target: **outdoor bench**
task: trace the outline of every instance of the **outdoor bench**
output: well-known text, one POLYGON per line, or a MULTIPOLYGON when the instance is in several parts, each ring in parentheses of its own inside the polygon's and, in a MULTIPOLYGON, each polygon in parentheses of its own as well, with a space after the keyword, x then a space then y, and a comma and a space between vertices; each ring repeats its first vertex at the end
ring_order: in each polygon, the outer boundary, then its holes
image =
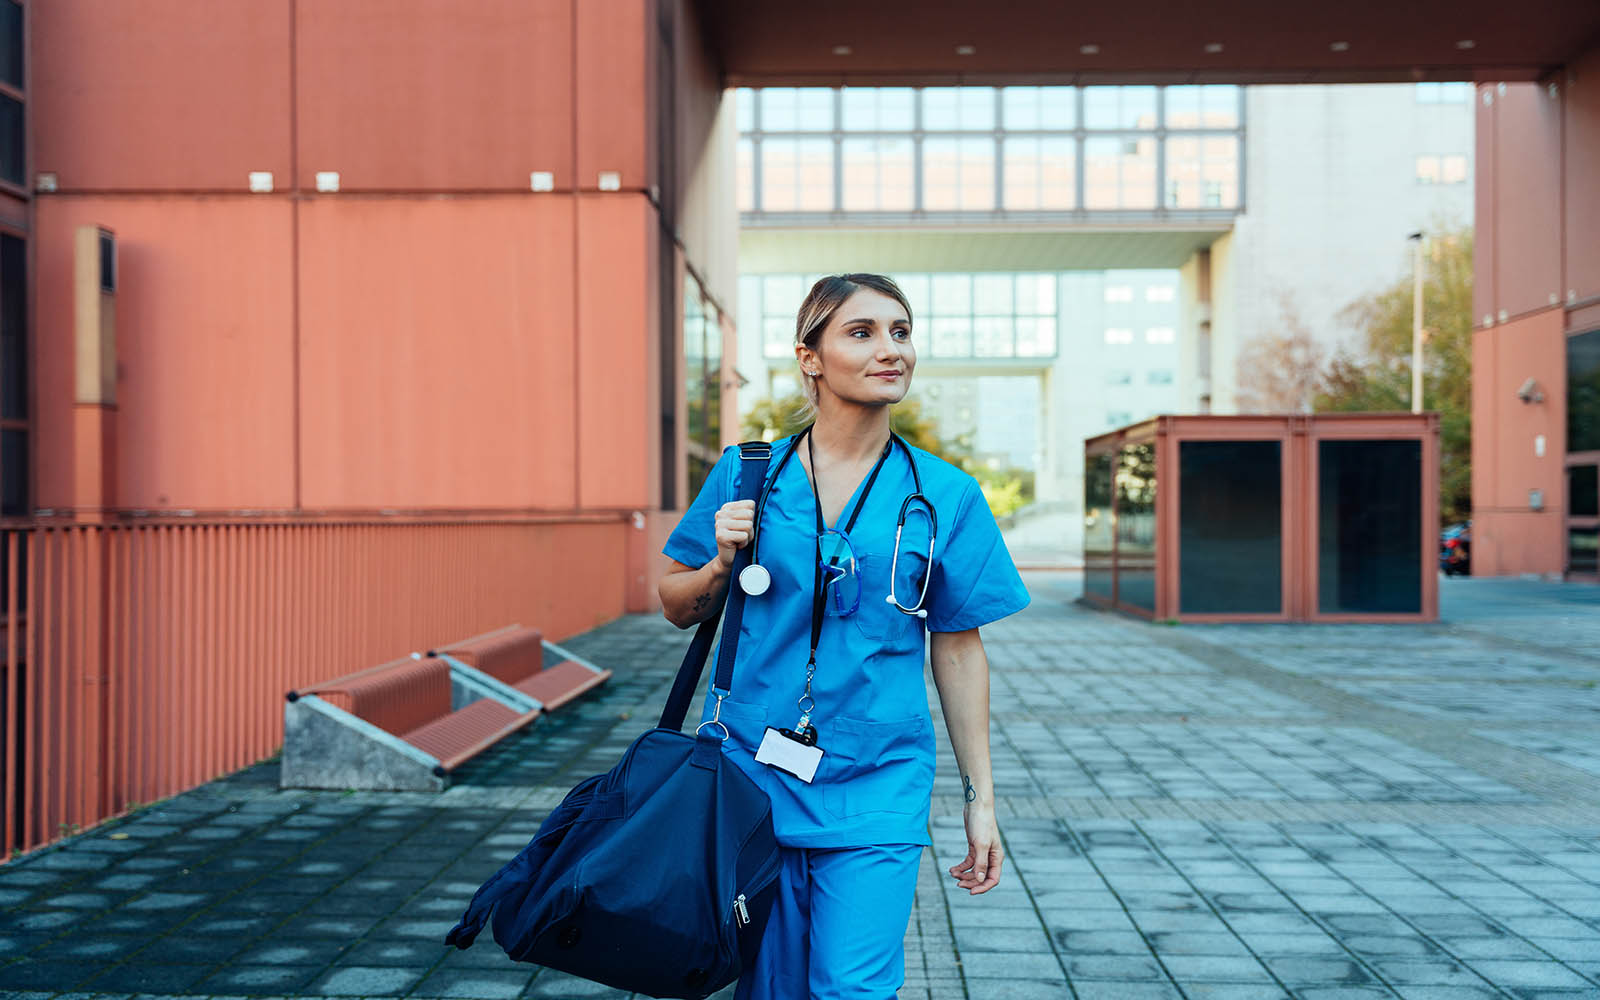
POLYGON ((611 674, 543 640, 538 630, 510 626, 425 654, 419 653, 287 693, 281 787, 438 791, 447 786, 450 774, 475 755, 608 679, 611 674), (465 660, 481 661, 485 670, 465 660))

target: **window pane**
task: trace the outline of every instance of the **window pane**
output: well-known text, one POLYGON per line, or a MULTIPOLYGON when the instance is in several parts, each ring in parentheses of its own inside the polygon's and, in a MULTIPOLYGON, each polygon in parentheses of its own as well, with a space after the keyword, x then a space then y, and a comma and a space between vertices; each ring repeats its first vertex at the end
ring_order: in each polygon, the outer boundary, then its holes
POLYGON ((1075 143, 1069 138, 1011 137, 1004 140, 1004 166, 1005 208, 1015 210, 1068 210, 1075 206, 1075 143))
POLYGON ((979 317, 974 323, 974 353, 981 357, 1010 357, 1014 355, 1012 321, 1010 317, 990 317, 979 317))
POLYGON ((763 131, 830 131, 833 127, 833 90, 829 88, 767 88, 760 91, 761 101, 761 127, 763 131))
POLYGON ((1438 156, 1430 155, 1416 157, 1416 179, 1419 183, 1434 184, 1438 183, 1440 179, 1440 164, 1438 156))
POLYGON ((1238 126, 1239 89, 1230 85, 1207 85, 1203 86, 1178 86, 1166 88, 1164 95, 1166 125, 1170 128, 1234 128, 1238 126))
POLYGON ((1085 141, 1085 207, 1091 209, 1146 209, 1155 207, 1155 142, 1153 138, 1092 138, 1085 141))
POLYGON ((995 128, 995 88, 939 87, 922 90, 923 112, 922 127, 924 131, 989 131, 995 128))
POLYGON ((7 96, 0 96, 0 178, 19 184, 24 182, 25 159, 24 154, 24 111, 22 103, 7 96))
POLYGON ((28 432, 20 429, 6 429, 0 432, 0 516, 25 516, 29 514, 28 503, 28 432))
POLYGON ((1153 129, 1156 124, 1156 88, 1147 86, 1128 86, 1124 87, 1088 87, 1084 89, 1084 126, 1090 129, 1153 129))
POLYGON ((1013 280, 1011 275, 982 274, 974 278, 974 312, 986 315, 1011 315, 1013 311, 1012 286, 1013 280))
POLYGON ((1600 468, 1595 465, 1575 465, 1567 468, 1568 482, 1568 515, 1576 517, 1589 517, 1600 516, 1600 468))
POLYGON ((1071 130, 1075 124, 1075 89, 1070 87, 1008 87, 1002 89, 1003 127, 1009 130, 1071 130))
POLYGON ((20 89, 24 84, 23 59, 23 8, 14 0, 0 0, 0 80, 20 89))
POLYGON ((1466 159, 1464 155, 1454 154, 1444 156, 1442 162, 1442 182, 1448 184, 1464 183, 1466 176, 1466 159))
POLYGON ((1184 441, 1179 444, 1180 482, 1179 540, 1180 610, 1188 614, 1221 613, 1276 613, 1282 611, 1281 454, 1279 441, 1184 441))
POLYGON ((848 211, 908 211, 914 208, 914 150, 911 138, 851 138, 842 140, 842 208, 848 211))
POLYGON ((736 194, 738 211, 752 211, 756 208, 754 185, 755 170, 754 159, 755 154, 752 141, 748 139, 741 139, 737 141, 736 162, 736 194))
POLYGON ((1600 529, 1593 527, 1570 527, 1568 531, 1568 549, 1567 572, 1577 574, 1595 574, 1600 571, 1600 529))
POLYGON ((782 358, 793 356, 793 341, 795 322, 792 318, 773 317, 769 316, 762 321, 763 353, 765 357, 782 358))
POLYGON ((1113 458, 1110 454, 1086 456, 1085 461, 1083 507, 1084 511, 1084 559, 1083 586, 1085 593, 1107 601, 1112 600, 1112 531, 1113 527, 1111 507, 1113 458))
POLYGON ((1050 357, 1057 353, 1055 330, 1055 319, 1051 317, 1019 317, 1016 321, 1016 352, 1019 357, 1050 357))
POLYGON ((766 211, 827 211, 833 209, 833 145, 832 140, 767 138, 762 142, 762 209, 766 211))
POLYGON ((911 131, 914 126, 914 107, 915 91, 910 88, 878 88, 846 87, 841 90, 841 129, 848 131, 911 131))
POLYGON ((990 210, 994 209, 994 140, 987 138, 928 138, 923 145, 923 208, 932 211, 963 211, 990 210))
POLYGON ((1055 305, 1056 280, 1054 274, 1023 274, 1016 277, 1016 312, 1020 315, 1055 316, 1055 305))
POLYGON ((1421 608, 1421 446, 1416 440, 1319 441, 1318 446, 1318 606, 1322 613, 1375 612, 1418 612, 1421 608))
POLYGON ((738 88, 735 92, 734 98, 735 102, 736 126, 741 133, 752 131, 755 127, 756 92, 750 88, 738 88))
POLYGON ((933 355, 940 357, 968 357, 972 355, 972 327, 970 319, 935 316, 930 323, 932 333, 931 342, 933 355))
POLYGON ((26 277, 25 244, 22 238, 0 233, 0 416, 11 419, 27 419, 26 330, 26 277))
POLYGON ((1600 330, 1595 330, 1567 338, 1567 429, 1568 451, 1575 452, 1600 450, 1600 330))
POLYGON ((971 292, 971 276, 963 274, 937 274, 932 276, 932 307, 934 315, 943 316, 970 316, 972 311, 971 292))
POLYGON ((1173 137, 1167 140, 1167 206, 1178 208, 1230 208, 1238 205, 1238 142, 1234 137, 1214 138, 1173 137))
POLYGON ((1138 444, 1124 447, 1118 455, 1115 478, 1117 508, 1116 521, 1118 602, 1154 612, 1156 499, 1157 483, 1154 444, 1138 444))

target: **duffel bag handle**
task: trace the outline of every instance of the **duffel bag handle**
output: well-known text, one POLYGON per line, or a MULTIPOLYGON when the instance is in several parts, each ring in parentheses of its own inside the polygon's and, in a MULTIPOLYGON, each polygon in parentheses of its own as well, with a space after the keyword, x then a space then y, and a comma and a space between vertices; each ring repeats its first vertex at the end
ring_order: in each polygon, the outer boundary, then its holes
MULTIPOLYGON (((680 731, 701 676, 724 606, 720 605, 713 615, 701 623, 682 662, 658 725, 673 731, 680 731)), ((752 545, 748 544, 736 550, 725 597, 726 624, 712 685, 715 692, 725 695, 730 692, 735 658, 739 638, 745 594, 737 582, 743 569, 749 565, 752 545)), ((739 500, 758 500, 765 479, 772 450, 769 443, 761 440, 740 443, 739 500)))

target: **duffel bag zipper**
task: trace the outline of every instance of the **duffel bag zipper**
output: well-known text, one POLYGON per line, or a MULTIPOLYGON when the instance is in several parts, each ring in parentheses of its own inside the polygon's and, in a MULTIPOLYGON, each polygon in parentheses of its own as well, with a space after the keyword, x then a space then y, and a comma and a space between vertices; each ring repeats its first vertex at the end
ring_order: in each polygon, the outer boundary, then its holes
POLYGON ((746 905, 746 894, 740 893, 734 901, 734 908, 738 922, 741 927, 747 926, 752 922, 746 905))

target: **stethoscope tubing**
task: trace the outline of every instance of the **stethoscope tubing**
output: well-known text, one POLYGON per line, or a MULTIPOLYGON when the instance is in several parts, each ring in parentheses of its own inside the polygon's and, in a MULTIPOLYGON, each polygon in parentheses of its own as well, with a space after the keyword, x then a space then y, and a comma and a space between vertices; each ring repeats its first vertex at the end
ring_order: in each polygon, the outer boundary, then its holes
MULTIPOLYGON (((891 589, 885 600, 903 613, 925 618, 928 612, 920 607, 921 597, 916 607, 907 608, 899 603, 893 592, 893 575, 897 568, 900 540, 911 505, 920 500, 930 522, 930 551, 937 536, 937 518, 933 505, 924 494, 916 460, 908 444, 891 430, 891 438, 905 454, 913 476, 914 490, 903 499, 896 523, 894 556, 891 566, 891 589)), ((799 435, 796 436, 764 485, 758 498, 752 526, 750 563, 741 574, 739 584, 748 594, 757 595, 764 593, 770 584, 770 574, 759 562, 759 534, 767 500, 786 464, 798 448, 799 435)))

